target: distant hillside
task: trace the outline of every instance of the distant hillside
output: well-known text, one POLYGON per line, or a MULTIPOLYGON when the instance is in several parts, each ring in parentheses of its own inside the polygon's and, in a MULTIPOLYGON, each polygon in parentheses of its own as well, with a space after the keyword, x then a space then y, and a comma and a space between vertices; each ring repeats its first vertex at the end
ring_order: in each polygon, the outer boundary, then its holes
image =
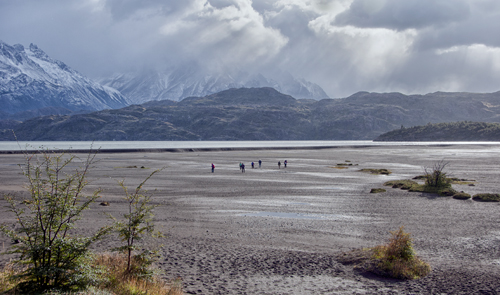
POLYGON ((0 131, 0 140, 13 140, 12 132, 6 129, 14 129, 19 140, 371 140, 386 132, 405 126, 413 126, 445 122, 466 121, 500 122, 500 92, 483 94, 465 93, 443 93, 439 92, 425 95, 404 95, 400 93, 376 93, 360 92, 344 99, 324 99, 319 101, 308 99, 297 99, 279 92, 271 87, 231 89, 203 97, 191 97, 178 102, 167 100, 150 102, 114 110, 105 110, 86 114, 70 115, 56 115, 37 118, 21 122, 6 122, 4 131, 0 131))
POLYGON ((473 122, 462 121, 461 122, 429 124, 422 126, 417 126, 409 128, 403 128, 385 133, 376 138, 375 141, 500 141, 500 123, 495 123, 473 122))

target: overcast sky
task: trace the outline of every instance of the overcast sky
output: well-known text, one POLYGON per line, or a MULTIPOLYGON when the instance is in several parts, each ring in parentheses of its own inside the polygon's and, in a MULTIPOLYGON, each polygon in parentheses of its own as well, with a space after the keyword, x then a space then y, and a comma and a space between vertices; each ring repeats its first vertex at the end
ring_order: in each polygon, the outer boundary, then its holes
POLYGON ((423 94, 436 91, 494 92, 500 90, 500 0, 228 0, 0 0, 0 40, 12 45, 18 43, 25 45, 36 44, 50 56, 93 78, 134 68, 195 62, 214 69, 229 68, 264 72, 270 69, 280 69, 318 84, 333 98, 346 97, 358 91, 383 92, 401 92, 407 94, 423 94))

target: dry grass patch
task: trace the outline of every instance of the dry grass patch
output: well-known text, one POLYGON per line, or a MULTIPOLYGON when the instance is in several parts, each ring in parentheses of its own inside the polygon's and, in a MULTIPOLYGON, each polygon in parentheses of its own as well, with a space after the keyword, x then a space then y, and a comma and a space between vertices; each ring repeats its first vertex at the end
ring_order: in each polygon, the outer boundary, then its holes
POLYGON ((391 232, 392 236, 387 245, 383 245, 372 248, 359 249, 344 253, 336 258, 338 261, 346 265, 351 265, 358 270, 371 272, 378 275, 400 279, 417 279, 426 276, 431 270, 430 265, 417 257, 413 248, 412 240, 409 233, 405 233, 402 226, 398 231, 391 232))
MULTIPOLYGON (((138 295, 142 294, 155 295, 183 295, 182 286, 182 281, 180 278, 167 282, 161 279, 158 270, 153 268, 144 269, 141 258, 134 257, 131 271, 127 273, 127 256, 124 254, 117 254, 104 253, 95 256, 92 265, 93 268, 100 268, 104 270, 99 285, 87 286, 87 288, 78 292, 66 293, 53 292, 48 294, 101 294, 124 295, 138 295)), ((7 264, 0 273, 0 294, 7 295, 21 294, 17 287, 20 281, 13 278, 22 273, 22 269, 18 269, 12 264, 7 264)))
POLYGON ((2 271, 0 271, 0 294, 5 294, 7 295, 12 294, 16 294, 16 287, 19 282, 13 279, 13 277, 22 273, 22 270, 16 269, 14 265, 15 264, 10 263, 6 265, 5 265, 2 271))
POLYGON ((132 295, 139 294, 158 295, 162 294, 175 295, 182 295, 182 282, 179 278, 170 282, 166 282, 159 277, 159 272, 154 269, 144 269, 141 258, 137 256, 133 258, 130 272, 126 272, 127 266, 127 254, 113 254, 107 253, 98 255, 95 261, 95 266, 105 268, 107 280, 100 286, 100 289, 109 291, 114 294, 119 295, 132 295))
POLYGON ((427 275, 431 270, 430 265, 421 260, 417 257, 413 247, 413 243, 409 233, 405 233, 403 227, 400 227, 398 231, 391 232, 392 236, 388 244, 375 247, 373 256, 372 257, 376 262, 372 271, 381 275, 401 279, 417 279, 427 275))

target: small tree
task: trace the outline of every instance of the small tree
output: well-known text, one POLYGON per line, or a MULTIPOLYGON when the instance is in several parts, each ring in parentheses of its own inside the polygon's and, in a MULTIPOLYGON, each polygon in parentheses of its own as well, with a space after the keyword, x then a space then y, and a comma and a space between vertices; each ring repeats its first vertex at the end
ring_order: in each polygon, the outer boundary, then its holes
MULTIPOLYGON (((153 220, 154 216, 153 210, 158 205, 150 205, 151 197, 142 193, 142 187, 153 175, 162 170, 156 170, 149 175, 143 182, 138 185, 133 193, 130 193, 123 181, 119 181, 119 185, 123 188, 125 195, 124 199, 128 202, 128 213, 124 214, 123 213, 124 221, 119 221, 115 219, 115 227, 121 239, 126 242, 126 245, 117 248, 114 250, 123 251, 127 254, 127 266, 126 273, 131 273, 132 267, 133 250, 136 250, 136 242, 144 239, 148 234, 154 237, 162 235, 160 233, 154 231, 154 224, 153 220)), ((147 264, 151 261, 147 250, 136 258, 141 260, 141 265, 147 264)))
POLYGON ((30 195, 28 199, 22 200, 18 197, 11 195, 5 196, 10 211, 14 213, 17 219, 17 229, 11 229, 5 225, 0 226, 0 230, 14 241, 18 242, 10 253, 16 253, 20 254, 16 263, 26 264, 28 268, 17 277, 24 282, 19 287, 30 292, 41 292, 52 289, 69 289, 87 284, 92 278, 92 269, 86 265, 89 246, 108 232, 110 227, 101 228, 92 237, 82 237, 73 235, 71 231, 85 209, 98 198, 99 189, 88 195, 82 192, 88 183, 86 179, 90 168, 95 159, 96 153, 89 153, 88 157, 81 162, 81 166, 72 170, 71 165, 77 158, 72 155, 58 154, 46 152, 42 152, 38 155, 26 155, 26 162, 24 166, 20 165, 23 174, 28 180, 27 188, 30 195))

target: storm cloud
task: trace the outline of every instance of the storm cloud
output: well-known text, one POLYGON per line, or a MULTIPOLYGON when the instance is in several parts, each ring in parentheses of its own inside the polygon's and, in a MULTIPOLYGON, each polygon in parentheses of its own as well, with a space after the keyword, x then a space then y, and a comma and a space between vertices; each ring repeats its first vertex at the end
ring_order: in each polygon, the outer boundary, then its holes
POLYGON ((24 44, 35 43, 52 57, 63 61, 75 69, 91 77, 105 76, 115 72, 151 67, 164 67, 195 63, 211 70, 242 70, 255 72, 284 71, 319 84, 332 97, 344 97, 359 91, 422 93, 445 91, 491 92, 500 90, 500 4, 497 0, 232 0, 86 0, 74 1, 46 0, 0 1, 0 39, 10 44, 24 44))

